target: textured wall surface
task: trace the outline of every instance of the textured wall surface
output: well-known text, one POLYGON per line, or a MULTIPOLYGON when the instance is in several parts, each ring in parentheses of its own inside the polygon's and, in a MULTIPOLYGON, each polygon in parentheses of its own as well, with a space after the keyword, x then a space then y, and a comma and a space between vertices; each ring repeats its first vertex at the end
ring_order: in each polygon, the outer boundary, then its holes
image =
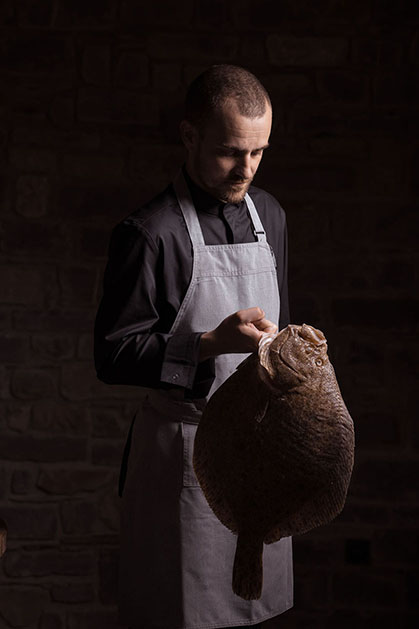
POLYGON ((292 322, 307 322, 324 330, 345 401, 355 421, 357 439, 355 473, 344 512, 331 524, 294 540, 296 607, 266 627, 324 629, 407 629, 419 625, 418 595, 419 436, 414 389, 416 370, 415 325, 418 317, 417 276, 417 222, 414 204, 419 178, 418 116, 419 4, 414 0, 177 0, 3 0, 0 5, 0 154, 1 164, 0 357, 0 515, 9 525, 8 551, 0 562, 0 627, 35 629, 116 629, 115 593, 118 534, 117 475, 126 432, 140 393, 133 388, 107 386, 97 381, 92 361, 92 333, 111 226, 165 185, 183 160, 176 126, 187 83, 213 62, 232 62, 254 70, 271 93, 276 114, 270 149, 266 154, 255 183, 274 193, 287 211, 290 246, 290 290, 292 322))

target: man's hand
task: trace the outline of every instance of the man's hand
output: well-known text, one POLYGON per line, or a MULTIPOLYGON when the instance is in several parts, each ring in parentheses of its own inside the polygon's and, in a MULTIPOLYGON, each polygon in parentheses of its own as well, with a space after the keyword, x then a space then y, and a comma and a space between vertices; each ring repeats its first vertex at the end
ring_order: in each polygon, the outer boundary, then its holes
POLYGON ((277 326, 266 318, 263 310, 258 307, 254 307, 238 311, 225 318, 214 330, 206 332, 201 336, 199 356, 200 362, 212 356, 229 353, 245 353, 257 351, 259 340, 264 332, 273 333, 277 332, 277 326))

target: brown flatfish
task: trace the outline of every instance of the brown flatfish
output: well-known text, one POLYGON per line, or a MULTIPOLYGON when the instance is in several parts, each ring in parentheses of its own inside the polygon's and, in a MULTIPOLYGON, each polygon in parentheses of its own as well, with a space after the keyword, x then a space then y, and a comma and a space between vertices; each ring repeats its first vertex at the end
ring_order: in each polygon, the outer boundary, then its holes
POLYGON ((263 544, 270 544, 284 537, 303 533, 331 521, 340 513, 344 505, 353 467, 354 453, 354 433, 353 422, 342 398, 333 367, 328 358, 326 340, 322 332, 306 324, 289 326, 259 344, 259 352, 249 356, 213 395, 205 408, 196 434, 194 450, 194 466, 197 477, 208 502, 218 519, 238 536, 233 571, 232 591, 247 600, 260 598, 263 584, 263 544))

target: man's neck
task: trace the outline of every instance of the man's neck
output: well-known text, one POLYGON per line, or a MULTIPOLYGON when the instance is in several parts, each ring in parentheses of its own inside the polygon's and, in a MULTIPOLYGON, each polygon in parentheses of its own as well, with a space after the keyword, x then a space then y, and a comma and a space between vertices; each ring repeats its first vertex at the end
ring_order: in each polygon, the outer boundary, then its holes
POLYGON ((225 202, 218 199, 202 187, 190 173, 187 164, 184 164, 183 171, 186 182, 191 193, 192 199, 197 210, 201 210, 218 215, 225 205, 225 202))

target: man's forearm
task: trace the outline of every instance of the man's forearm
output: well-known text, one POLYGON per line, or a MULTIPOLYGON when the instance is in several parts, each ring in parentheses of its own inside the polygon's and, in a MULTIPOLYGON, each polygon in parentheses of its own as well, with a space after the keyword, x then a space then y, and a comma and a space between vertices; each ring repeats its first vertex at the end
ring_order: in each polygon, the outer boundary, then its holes
POLYGON ((201 335, 199 348, 199 352, 198 356, 199 358, 199 362, 203 362, 209 358, 217 355, 214 339, 212 331, 206 332, 201 335))

